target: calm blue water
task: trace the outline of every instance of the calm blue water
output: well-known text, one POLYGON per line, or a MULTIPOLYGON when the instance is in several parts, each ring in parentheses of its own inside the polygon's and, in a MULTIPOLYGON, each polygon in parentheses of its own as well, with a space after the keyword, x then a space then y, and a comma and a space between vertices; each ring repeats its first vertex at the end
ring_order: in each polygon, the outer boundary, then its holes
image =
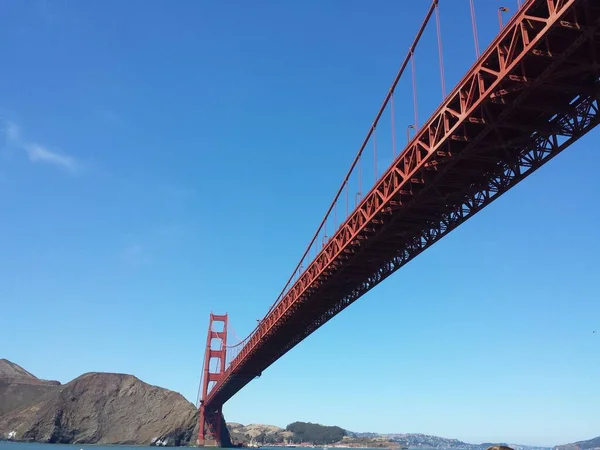
MULTIPOLYGON (((86 450, 100 450, 104 449, 111 450, 120 449, 118 450, 136 449, 134 450, 147 449, 158 450, 158 447, 134 446, 130 446, 98 445, 91 445, 79 444, 75 445, 59 444, 28 443, 27 443, 0 441, 0 450, 77 450, 81 449, 86 450)), ((165 447, 167 450, 169 447, 165 447)))
MULTIPOLYGON (((120 450, 135 449, 135 450, 146 449, 158 450, 157 447, 136 446, 86 445, 79 444, 75 445, 59 444, 24 443, 0 441, 0 450, 81 450, 79 449, 88 450, 116 450, 116 449, 120 450)), ((290 448, 282 447, 266 447, 266 446, 261 449, 276 450, 291 450, 290 448)), ((381 449, 360 449, 363 450, 383 450, 381 449)), ((174 447, 164 447, 165 450, 171 449, 174 447)), ((295 450, 304 450, 297 446, 295 450)), ((318 450, 319 446, 314 448, 318 450)))

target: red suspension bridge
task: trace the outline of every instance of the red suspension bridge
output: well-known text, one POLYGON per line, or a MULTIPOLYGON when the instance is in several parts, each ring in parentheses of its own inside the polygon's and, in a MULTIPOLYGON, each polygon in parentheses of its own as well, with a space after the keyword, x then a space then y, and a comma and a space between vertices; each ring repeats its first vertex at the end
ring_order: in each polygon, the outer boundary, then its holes
POLYGON ((229 443, 222 413, 223 404, 284 354, 326 322, 406 263, 514 186, 599 124, 600 72, 600 0, 517 0, 518 10, 506 24, 501 23, 506 7, 498 10, 501 32, 480 55, 474 1, 469 0, 477 60, 453 90, 446 93, 438 0, 433 1, 393 83, 332 203, 300 260, 277 299, 252 333, 238 344, 227 346, 227 316, 211 314, 200 394, 198 443, 203 446, 208 438, 223 446, 229 443), (427 122, 419 126, 414 54, 429 22, 435 23, 443 101, 427 122), (394 112, 394 96, 398 83, 406 71, 412 78, 415 119, 406 131, 409 136, 409 144, 398 154, 394 112), (391 144, 394 156, 392 164, 380 175, 377 171, 377 148, 378 126, 389 117, 391 121, 391 144), (363 163, 372 150, 375 185, 363 194, 363 163), (351 181, 359 187, 350 193, 351 181))

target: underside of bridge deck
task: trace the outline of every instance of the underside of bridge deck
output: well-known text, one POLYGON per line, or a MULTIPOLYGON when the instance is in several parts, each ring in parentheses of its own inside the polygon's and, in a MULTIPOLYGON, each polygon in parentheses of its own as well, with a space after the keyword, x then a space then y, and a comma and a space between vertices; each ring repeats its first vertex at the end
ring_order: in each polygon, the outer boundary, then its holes
POLYGON ((385 173, 293 286, 265 318, 208 396, 207 404, 220 407, 245 385, 307 336, 410 260, 485 207, 599 124, 600 72, 600 2, 593 0, 530 0, 513 19, 385 173))

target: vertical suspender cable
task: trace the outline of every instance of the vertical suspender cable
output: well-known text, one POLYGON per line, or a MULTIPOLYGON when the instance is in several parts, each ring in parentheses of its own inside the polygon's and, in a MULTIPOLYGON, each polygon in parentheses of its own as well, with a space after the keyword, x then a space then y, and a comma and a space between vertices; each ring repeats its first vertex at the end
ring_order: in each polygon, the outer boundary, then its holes
POLYGON ((334 234, 336 230, 337 232, 337 200, 334 205, 334 234))
POLYGON ((348 180, 345 181, 345 185, 346 207, 346 215, 345 219, 347 219, 349 214, 349 193, 348 180))
POLYGON ((377 163, 377 143, 376 130, 374 130, 373 135, 373 141, 374 161, 374 176, 375 174, 374 180, 375 184, 378 178, 377 163))
POLYGON ((440 68, 441 86, 443 97, 441 98, 445 99, 446 95, 445 76, 443 53, 442 39, 441 32, 441 25, 439 8, 439 4, 436 0, 435 12, 437 33, 438 47, 439 62, 440 68))
POLYGON ((395 161, 396 153, 396 145, 395 126, 395 122, 394 101, 394 94, 393 91, 390 99, 391 105, 391 124, 392 138, 392 142, 393 158, 395 161))
POLYGON ((412 75, 413 95, 414 117, 414 122, 415 130, 418 129, 418 102, 417 97, 416 74, 416 70, 414 52, 411 52, 411 63, 412 75))
MULTIPOLYGON (((382 104, 371 127, 368 132, 343 181, 348 181, 356 166, 369 140, 374 128, 378 122, 386 107, 397 84, 405 70, 408 64, 410 57, 420 40, 430 19, 434 12, 436 0, 432 0, 430 7, 427 12, 424 19, 419 28, 412 45, 393 81, 392 86, 382 104)), ((325 221, 333 208, 333 202, 332 202, 312 239, 307 246, 301 259, 296 268, 285 284, 277 298, 267 312, 267 317, 287 292, 296 271, 310 253, 313 245, 316 241, 325 221)), ((334 201, 342 194, 344 184, 342 183, 335 196, 334 201)), ((249 337, 254 335, 258 331, 258 327, 250 333, 249 337)))
POLYGON ((476 57, 479 58, 480 54, 478 37, 476 19, 474 3, 474 0, 470 0, 470 4, 471 16, 473 32, 475 48, 476 53, 476 57))
POLYGON ((359 190, 358 188, 358 193, 359 199, 362 195, 362 154, 358 162, 358 184, 359 190))

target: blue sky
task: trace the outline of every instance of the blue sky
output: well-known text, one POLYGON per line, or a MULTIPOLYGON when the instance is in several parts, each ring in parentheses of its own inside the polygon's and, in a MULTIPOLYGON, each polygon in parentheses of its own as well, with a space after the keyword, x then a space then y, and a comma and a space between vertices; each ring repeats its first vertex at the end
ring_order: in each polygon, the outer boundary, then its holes
MULTIPOLYGON (((428 1, 243 2, 108 0, 11 1, 4 3, 0 26, 0 52, 2 56, 0 176, 0 353, 41 377, 66 382, 86 371, 126 372, 196 399, 209 311, 228 312, 237 335, 245 336, 273 302, 321 218, 376 113, 428 5, 428 1)), ((597 263, 600 180, 597 175, 599 132, 595 131, 357 302, 271 367, 224 406, 227 420, 281 425, 300 420, 334 424, 357 431, 430 433, 474 442, 499 441, 553 445, 600 435, 600 310, 597 263)), ((448 87, 453 86, 474 60, 467 0, 441 1, 448 87)), ((417 56, 420 122, 424 121, 441 99, 433 34, 429 31, 417 56)), ((516 0, 476 0, 482 49, 498 31, 496 8, 516 4, 516 0)), ((398 87, 397 120, 399 131, 413 120, 408 78, 398 87)), ((391 150, 382 143, 379 165, 389 164, 391 150)))

